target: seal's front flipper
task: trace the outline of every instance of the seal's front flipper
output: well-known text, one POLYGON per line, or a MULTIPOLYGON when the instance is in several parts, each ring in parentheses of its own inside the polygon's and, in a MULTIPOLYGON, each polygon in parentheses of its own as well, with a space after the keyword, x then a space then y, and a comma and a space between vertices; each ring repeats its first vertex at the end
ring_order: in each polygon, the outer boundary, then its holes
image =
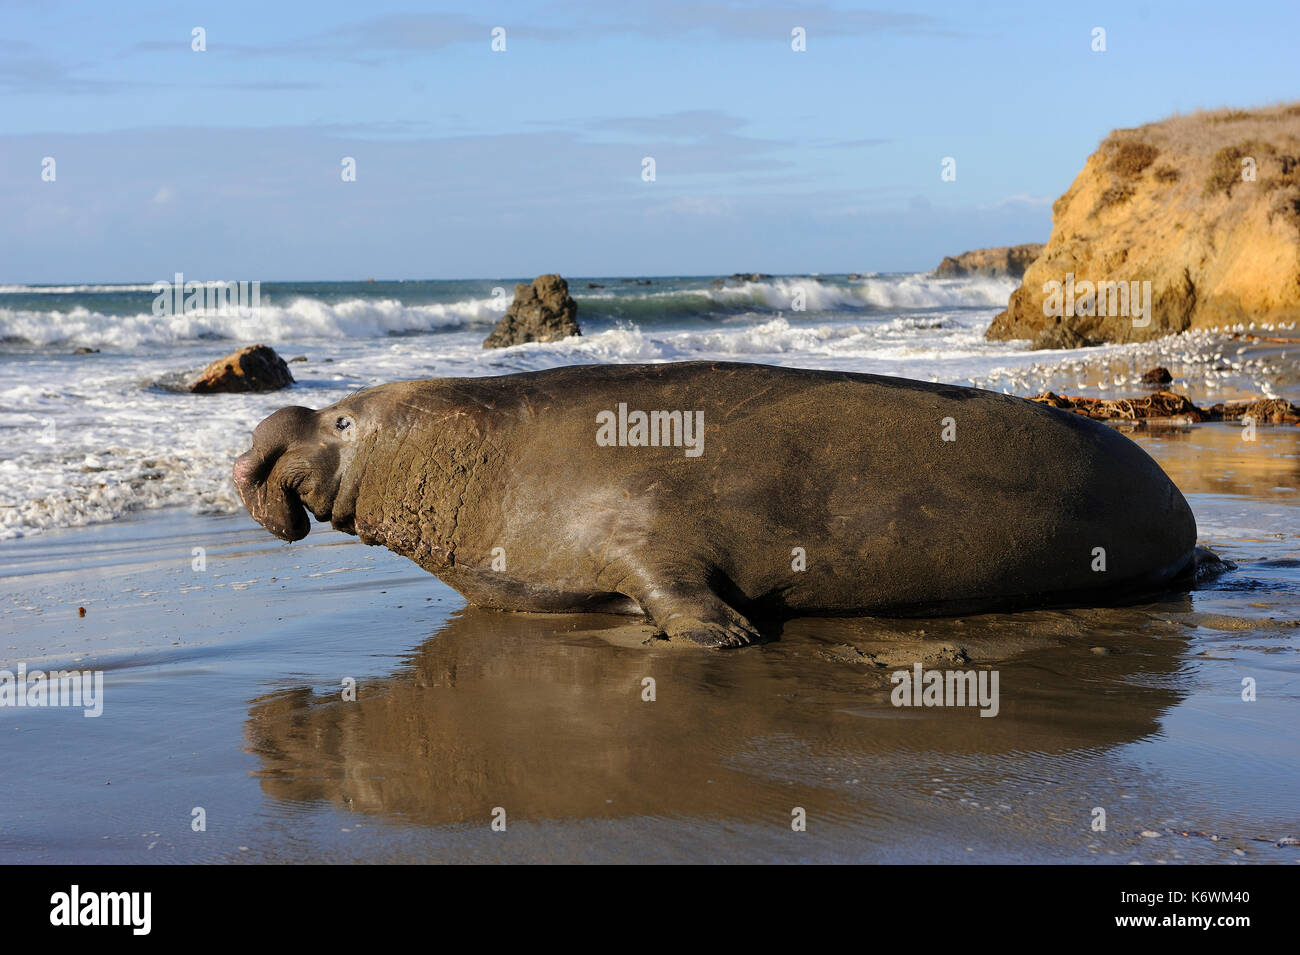
POLYGON ((715 648, 745 646, 759 639, 760 633, 747 619, 706 586, 690 587, 649 585, 631 588, 639 592, 631 595, 670 639, 687 641, 704 647, 715 648))
POLYGON ((741 614, 722 604, 730 618, 725 620, 707 620, 696 617, 679 616, 671 619, 661 627, 669 639, 689 641, 703 647, 717 648, 747 646, 759 638, 758 632, 741 614))

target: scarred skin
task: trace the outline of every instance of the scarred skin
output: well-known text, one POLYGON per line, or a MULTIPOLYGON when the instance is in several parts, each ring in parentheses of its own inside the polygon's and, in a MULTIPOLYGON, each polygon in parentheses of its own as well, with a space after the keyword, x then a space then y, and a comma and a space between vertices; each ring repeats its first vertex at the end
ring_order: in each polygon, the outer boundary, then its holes
POLYGON ((694 362, 648 365, 577 366, 501 377, 407 381, 370 388, 320 411, 290 406, 265 419, 233 469, 236 485, 251 515, 283 540, 299 540, 309 532, 308 511, 337 528, 408 557, 481 606, 520 611, 645 613, 669 636, 708 646, 744 645, 759 636, 750 619, 833 614, 945 614, 1131 599, 1176 582, 1192 569, 1196 524, 1183 495, 1140 447, 1104 425, 1053 408, 991 392, 887 377, 731 363, 694 362), (703 453, 689 457, 682 447, 600 446, 597 415, 622 404, 632 410, 704 412, 703 453))

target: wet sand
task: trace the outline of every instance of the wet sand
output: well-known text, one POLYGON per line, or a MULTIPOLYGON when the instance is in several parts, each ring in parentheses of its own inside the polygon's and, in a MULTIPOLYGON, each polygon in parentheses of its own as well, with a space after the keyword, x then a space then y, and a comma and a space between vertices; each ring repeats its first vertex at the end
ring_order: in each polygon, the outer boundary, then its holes
POLYGON ((1202 589, 1134 607, 991 614, 955 619, 794 620, 763 646, 725 653, 676 648, 631 618, 500 614, 469 609, 457 594, 407 561, 320 527, 294 546, 275 541, 243 515, 216 517, 167 512, 0 545, 0 666, 102 668, 104 715, 87 720, 78 709, 0 709, 8 769, 0 778, 0 862, 169 862, 746 861, 1230 863, 1300 861, 1300 848, 1275 843, 1300 832, 1300 660, 1296 656, 1300 577, 1300 428, 1260 427, 1253 443, 1227 423, 1134 434, 1189 496, 1204 544, 1240 566, 1202 589), (895 708, 890 675, 919 661, 927 668, 998 671, 999 715, 986 719, 973 707, 895 708), (808 831, 791 831, 794 808, 806 810, 808 831), (1242 701, 1244 677, 1255 680, 1257 700, 1242 701), (1091 829, 1096 807, 1106 810, 1106 832, 1091 829), (192 830, 194 808, 205 810, 207 831, 192 830), (496 808, 505 809, 506 832, 490 828, 496 808), (347 678, 356 680, 356 701, 340 698, 347 678), (643 700, 644 679, 654 679, 655 701, 643 700), (205 568, 195 569, 193 547, 204 547, 205 568))

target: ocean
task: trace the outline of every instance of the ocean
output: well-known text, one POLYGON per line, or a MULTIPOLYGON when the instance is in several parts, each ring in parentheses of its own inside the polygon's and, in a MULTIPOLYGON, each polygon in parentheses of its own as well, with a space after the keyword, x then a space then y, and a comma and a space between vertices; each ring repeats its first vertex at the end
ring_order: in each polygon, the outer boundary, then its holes
POLYGON ((576 363, 724 358, 965 379, 1009 354, 1007 348, 982 342, 982 328, 1012 288, 1005 280, 941 281, 907 276, 788 278, 732 283, 718 290, 709 278, 571 279, 584 335, 572 341, 484 351, 481 342, 510 301, 516 280, 262 283, 255 313, 214 310, 156 316, 151 284, 0 287, 0 539, 26 535, 48 528, 108 521, 132 511, 174 506, 221 513, 239 508, 228 474, 235 455, 247 448, 252 427, 274 409, 291 403, 321 408, 358 389, 388 381, 421 377, 501 374, 576 363), (192 396, 176 388, 184 377, 240 345, 265 342, 289 360, 298 383, 289 391, 259 395, 192 396), (795 287, 805 288, 806 312, 790 310, 795 287))

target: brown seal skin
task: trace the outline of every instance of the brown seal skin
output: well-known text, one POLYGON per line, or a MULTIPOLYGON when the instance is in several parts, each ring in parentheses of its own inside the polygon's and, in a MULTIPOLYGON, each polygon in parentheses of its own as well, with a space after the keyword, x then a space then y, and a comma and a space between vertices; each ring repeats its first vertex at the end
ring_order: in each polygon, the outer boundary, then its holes
POLYGON ((1022 399, 980 390, 877 376, 732 363, 690 363, 580 366, 506 376, 408 381, 369 388, 320 411, 287 407, 263 420, 234 469, 235 484, 251 515, 275 535, 292 542, 309 533, 308 514, 413 560, 478 605, 502 610, 644 612, 669 636, 711 646, 744 645, 759 635, 751 620, 807 615, 940 615, 1048 605, 1085 605, 1134 600, 1186 579, 1193 569, 1196 524, 1184 497, 1153 460, 1129 439, 1100 423, 1022 399), (703 411, 704 441, 699 457, 678 446, 600 446, 597 416, 623 404, 631 411, 703 411))

